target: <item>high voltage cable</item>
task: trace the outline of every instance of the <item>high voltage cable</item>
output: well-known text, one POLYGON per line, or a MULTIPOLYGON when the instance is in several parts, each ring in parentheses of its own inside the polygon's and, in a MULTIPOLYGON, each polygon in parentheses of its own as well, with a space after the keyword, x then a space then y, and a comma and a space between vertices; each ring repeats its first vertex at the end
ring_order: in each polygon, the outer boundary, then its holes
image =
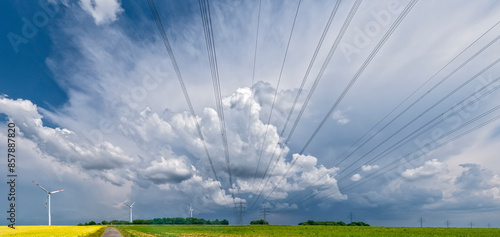
MULTIPOLYGON (((230 189, 228 190, 233 190, 233 185, 232 178, 227 138, 222 101, 219 76, 218 69, 216 52, 210 12, 210 6, 208 0, 199 0, 201 14, 203 23, 208 56, 211 70, 213 84, 216 103, 217 111, 218 114, 222 140, 226 164, 229 177, 230 189)), ((234 202, 235 199, 233 191, 230 191, 234 202)))
MULTIPOLYGON (((401 165, 397 165, 387 170, 389 166, 397 164, 398 160, 396 160, 389 164, 388 164, 381 169, 367 176, 363 180, 345 188, 344 187, 344 191, 349 190, 360 185, 365 183, 387 173, 387 171, 390 171, 400 166, 401 165), (381 171, 387 169, 384 172, 381 171)), ((447 141, 437 145, 436 147, 432 148, 429 152, 439 148, 453 141, 473 132, 499 119, 500 119, 500 115, 497 116, 462 133, 452 138, 447 141)), ((445 137, 474 122, 486 116, 499 109, 500 109, 500 105, 497 106, 469 121, 441 136, 435 140, 439 140, 445 137)), ((293 204, 298 204, 308 200, 318 195, 322 191, 318 191, 310 196, 306 197, 299 201, 293 204)), ((417 151, 409 153, 403 157, 408 157, 415 154, 421 150, 417 150, 417 151)), ((427 154, 424 152, 419 155, 412 158, 413 159, 417 159, 427 154)), ((429 145, 434 142, 429 142, 425 144, 424 143, 424 147, 429 145)), ((405 163, 409 162, 409 159, 404 159, 405 163)), ((328 197, 332 195, 328 195, 328 197)))
MULTIPOLYGON (((448 66, 478 41, 500 23, 499 21, 491 27, 465 48, 445 65, 426 81, 421 85, 392 110, 372 127, 363 135, 357 140, 347 149, 343 153, 338 156, 342 157, 346 152, 350 150, 359 142, 365 137, 400 107, 428 83, 432 80, 448 66)), ((389 125, 403 114, 419 101, 447 79, 447 77, 441 81, 410 105, 403 111, 394 118, 387 124, 383 128, 379 130, 379 132, 389 125)), ((359 146, 351 154, 372 139, 376 134, 370 137, 369 139, 359 146)), ((335 165, 336 166, 340 164, 348 158, 345 158, 335 165)), ((335 158, 328 166, 335 164, 335 158)), ((467 63, 463 63, 458 69, 464 66, 467 63)))
MULTIPOLYGON (((329 30, 334 17, 335 16, 339 6, 342 1, 340 0, 336 2, 336 3, 330 15, 330 17, 327 23, 319 41, 312 58, 307 69, 300 86, 298 90, 293 103, 286 120, 282 129, 280 133, 280 137, 283 137, 285 131, 288 123, 294 111, 296 105, 301 94, 310 72, 325 38, 329 30)), ((262 183, 262 181, 266 176, 269 168, 275 155, 276 150, 279 146, 279 143, 274 149, 270 160, 259 186, 259 188, 262 183)), ((348 18, 341 29, 345 30, 340 32, 346 32, 345 29, 352 18, 348 18)), ((336 43, 338 41, 343 37, 337 37, 336 43)), ((338 35, 339 36, 343 35, 343 33, 338 35)), ((283 145, 285 146, 287 142, 283 145)), ((362 0, 357 0, 360 1, 362 0)))
POLYGON ((278 91, 283 71, 286 60, 287 57, 290 44, 294 30, 297 17, 300 8, 301 2, 303 0, 299 0, 295 14, 292 26, 289 37, 281 67, 273 99, 269 116, 266 125, 266 129, 262 143, 262 146, 260 152, 256 169, 253 181, 254 184, 258 172, 261 159, 264 149, 265 144, 267 137, 269 126, 273 111, 278 91))
MULTIPOLYGON (((257 22, 257 26, 255 42, 254 55, 253 65, 252 76, 252 80, 250 88, 251 88, 251 96, 253 99, 254 95, 254 88, 255 74, 256 68, 257 52, 259 33, 260 26, 261 8, 261 4, 262 0, 259 0, 258 17, 257 22)), ((249 109, 248 117, 247 134, 247 143, 250 144, 250 135, 251 115, 251 111, 252 107, 250 104, 249 109)), ((249 149, 247 148, 246 152, 246 156, 248 156, 248 153, 249 149)))
MULTIPOLYGON (((470 57, 459 66, 451 72, 445 77, 422 95, 390 121, 374 134, 359 146, 351 152, 338 163, 336 164, 338 165, 347 159, 358 150, 372 139, 396 120, 405 113, 416 104, 420 101, 431 92, 433 91, 439 86, 446 81, 453 75, 471 61, 497 41, 500 39, 500 35, 497 37, 482 48, 472 56, 470 57)), ((436 73, 431 79, 438 74, 436 73)))
MULTIPOLYGON (((475 100, 471 101, 467 104, 462 104, 468 101, 471 98, 476 96, 479 91, 474 93, 470 96, 464 99, 453 106, 445 112, 440 114, 430 121, 408 135, 399 142, 388 148, 371 159, 363 165, 368 165, 373 163, 373 162, 378 160, 382 157, 402 147, 402 145, 407 144, 407 143, 428 131, 432 128, 436 127, 439 124, 443 122, 440 121, 434 125, 429 127, 421 132, 420 130, 431 123, 436 121, 446 114, 448 116, 452 116, 457 114, 462 111, 473 103, 474 103, 485 97, 500 88, 499 85, 492 90, 476 98, 475 100), (452 113, 448 115, 448 112, 455 110, 461 104, 463 105, 459 110, 452 113), (407 142, 402 143, 405 139, 407 142)), ((480 91, 487 89, 487 87, 499 81, 500 77, 499 77, 480 89, 480 91)), ((338 180, 339 181, 343 180, 358 171, 359 171, 359 167, 338 180)))
MULTIPOLYGON (((331 115, 338 105, 343 99, 360 76, 384 44, 408 13, 419 0, 412 0, 406 7, 380 41, 362 65, 358 70, 349 83, 344 89, 333 105, 327 113, 323 119, 320 124, 313 133, 299 153, 302 154, 328 119, 331 115)), ((291 162, 290 166, 280 180, 274 187, 269 195, 264 199, 267 200, 285 178, 300 156, 291 162)))
MULTIPOLYGON (((317 84, 322 76, 324 71, 337 47, 345 33, 360 4, 361 4, 362 0, 357 0, 354 4, 350 11, 339 32, 323 64, 322 69, 316 78, 313 86, 308 95, 308 99, 304 103, 298 118, 296 120, 294 127, 297 125, 297 121, 305 108, 311 95, 312 95, 317 84)), ((296 95, 292 106, 289 112, 287 119, 281 132, 279 137, 283 137, 286 127, 294 111, 294 109, 302 91, 317 56, 328 31, 330 27, 332 21, 337 11, 341 1, 338 1, 332 10, 330 17, 328 21, 308 67, 304 76, 300 87, 296 95)), ((266 176, 273 159, 276 151, 279 146, 278 143, 273 152, 270 160, 260 184, 258 190, 261 190, 257 197, 257 201, 262 194, 264 188, 260 189, 262 182, 266 176)), ((279 159, 282 155, 284 151, 282 151, 275 162, 273 167, 264 185, 265 186, 268 182, 274 170, 279 159)), ((291 132, 283 145, 286 146, 293 132, 291 132)), ((257 196, 253 196, 252 200, 257 196)))
MULTIPOLYGON (((423 98, 448 79, 456 72, 477 56, 481 53, 488 48, 500 38, 500 35, 491 41, 472 56, 465 61, 449 74, 425 93, 416 100, 409 106, 395 117, 383 127, 362 144, 358 148, 353 151, 346 157, 335 165, 339 165, 349 157, 362 146, 366 144, 370 140, 393 122, 417 103, 423 98)), ((420 86, 402 102, 397 106, 388 114, 378 122, 367 132, 354 143, 339 156, 341 157, 347 151, 349 150, 363 138, 371 132, 371 131, 388 117, 405 102, 425 85, 433 79, 442 71, 461 55, 474 44, 478 41, 500 23, 500 21, 498 21, 463 50, 439 70, 430 78, 420 86)), ((333 165, 334 162, 331 162, 328 166, 333 165)), ((324 175, 315 182, 316 184, 324 175)), ((354 162, 352 165, 361 159, 361 158, 354 162)), ((314 185, 309 185, 306 190, 310 187, 314 185)))
MULTIPOLYGON (((447 141, 442 143, 431 149, 431 151, 446 145, 453 141, 458 139, 479 129, 499 119, 500 119, 500 114, 466 131, 452 138, 447 141)), ((459 129, 463 128, 471 123, 476 121, 500 109, 500 105, 495 107, 478 116, 472 120, 463 124, 455 129, 441 136, 435 140, 439 140, 446 136, 451 135, 452 131, 455 132, 459 129)), ((381 175, 386 174, 381 172, 384 168, 388 171, 393 170, 401 165, 397 165, 391 168, 387 169, 388 167, 396 164, 400 160, 396 160, 391 163, 385 166, 381 169, 371 175, 369 175, 365 178, 371 178, 367 179, 362 183, 349 187, 347 188, 351 189, 378 177, 381 175), (374 177, 369 177, 374 175, 374 177), (374 174, 379 173, 376 175, 374 174)), ((428 153, 424 152, 419 155, 412 158, 412 159, 416 159, 422 157, 428 153)), ((420 151, 417 151, 412 153, 408 153, 405 157, 408 157, 420 151)), ((432 144, 432 142, 429 142, 423 145, 427 146, 432 144)), ((404 161, 406 163, 410 161, 406 158, 404 161)))
MULTIPOLYGON (((476 102, 487 96, 500 88, 500 86, 495 87, 492 89, 489 87, 500 80, 500 77, 499 77, 485 85, 480 89, 473 93, 469 96, 452 106, 445 112, 438 115, 433 119, 407 135, 406 137, 401 139, 390 147, 381 152, 370 160, 364 163, 363 165, 367 165, 371 164, 375 161, 397 150, 412 140, 417 138, 421 135, 443 122, 444 121, 439 121, 431 126, 427 126, 440 119, 444 115, 451 116, 455 115, 459 113, 471 105, 471 104, 476 102), (478 96, 479 93, 486 89, 490 89, 487 92, 478 96), (459 105, 463 105, 460 109, 456 110, 459 105), (471 101, 468 100, 475 97, 475 99, 471 101), (447 113, 454 111, 453 113, 449 114, 447 113), (470 103, 463 104, 468 101, 470 103)), ((337 180, 337 184, 338 183, 361 169, 359 167, 353 171, 337 180)), ((315 185, 319 181, 324 177, 327 173, 318 178, 315 182, 307 187, 304 191, 315 185)), ((297 197, 300 194, 298 194, 288 199, 290 201, 297 197)), ((318 191, 325 186, 325 183, 318 188, 318 191)), ((308 196, 308 193, 304 198, 308 196)))
MULTIPOLYGON (((424 111, 397 131, 391 135, 372 149, 366 153, 354 162, 353 162, 348 166, 338 173, 337 175, 339 175, 365 157, 379 147, 389 140, 397 134, 404 129, 428 112, 434 108, 439 104, 464 87, 475 79, 495 65, 499 62, 500 62, 500 58, 499 58, 468 80, 463 83, 458 87, 456 88, 424 111)), ((343 179, 348 176, 345 176, 341 179, 343 179)))
MULTIPOLYGON (((200 126, 196 118, 197 118, 196 114, 194 110, 188 93, 185 85, 171 46, 170 44, 156 7, 153 0, 147 0, 150 9, 152 13, 158 29, 162 38, 164 44, 170 58, 173 67, 176 73, 177 78, 181 86, 182 91, 189 108, 192 117, 197 129, 197 131, 203 144, 204 150, 206 154, 208 159, 215 178, 218 183, 222 192, 221 183, 218 177, 215 169, 210 155, 208 151, 207 145, 200 126)), ((223 195, 227 205, 229 206, 226 199, 223 195)))
POLYGON ((396 135, 398 134, 414 122, 431 110, 448 98, 467 85, 475 79, 495 65, 499 62, 500 62, 500 58, 499 58, 489 65, 483 69, 471 78, 468 80, 464 82, 458 87, 453 90, 443 97, 438 101, 407 123, 402 127, 395 132, 393 133, 380 143, 366 153, 354 162, 353 162, 348 166, 341 171, 340 170, 339 175, 372 152, 396 135))

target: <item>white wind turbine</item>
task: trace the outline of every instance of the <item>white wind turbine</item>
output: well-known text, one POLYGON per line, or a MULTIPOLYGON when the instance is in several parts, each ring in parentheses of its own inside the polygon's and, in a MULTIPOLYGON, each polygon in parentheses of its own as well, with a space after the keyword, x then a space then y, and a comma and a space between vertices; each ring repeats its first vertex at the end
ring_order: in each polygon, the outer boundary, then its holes
POLYGON ((32 182, 39 187, 44 191, 47 193, 47 197, 46 204, 46 206, 48 201, 48 225, 51 226, 51 194, 61 192, 65 190, 59 190, 50 192, 48 191, 44 188, 38 184, 33 181, 32 182))
POLYGON ((130 222, 132 222, 132 211, 133 205, 136 203, 134 202, 130 205, 129 205, 125 203, 124 204, 129 207, 130 217, 130 222))
POLYGON ((193 216, 192 217, 193 210, 190 204, 189 208, 190 214, 191 219, 193 216))

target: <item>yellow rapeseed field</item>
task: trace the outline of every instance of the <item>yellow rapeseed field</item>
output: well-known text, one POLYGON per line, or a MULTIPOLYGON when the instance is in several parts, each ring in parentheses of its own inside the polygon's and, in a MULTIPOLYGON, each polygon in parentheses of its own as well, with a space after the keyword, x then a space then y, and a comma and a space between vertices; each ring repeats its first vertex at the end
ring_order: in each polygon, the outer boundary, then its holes
POLYGON ((17 226, 13 229, 6 226, 0 226, 0 237, 5 236, 21 236, 52 237, 74 237, 101 236, 104 231, 105 226, 17 226))

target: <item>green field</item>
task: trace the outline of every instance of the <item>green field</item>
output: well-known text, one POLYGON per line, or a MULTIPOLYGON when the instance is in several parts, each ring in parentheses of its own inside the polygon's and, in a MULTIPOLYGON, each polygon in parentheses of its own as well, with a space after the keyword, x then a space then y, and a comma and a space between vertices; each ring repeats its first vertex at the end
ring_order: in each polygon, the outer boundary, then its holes
POLYGON ((155 225, 143 226, 114 226, 126 237, 161 236, 371 236, 375 237, 380 236, 439 236, 482 236, 500 236, 500 229, 472 228, 416 228, 394 227, 365 227, 311 226, 214 226, 197 226, 155 225))

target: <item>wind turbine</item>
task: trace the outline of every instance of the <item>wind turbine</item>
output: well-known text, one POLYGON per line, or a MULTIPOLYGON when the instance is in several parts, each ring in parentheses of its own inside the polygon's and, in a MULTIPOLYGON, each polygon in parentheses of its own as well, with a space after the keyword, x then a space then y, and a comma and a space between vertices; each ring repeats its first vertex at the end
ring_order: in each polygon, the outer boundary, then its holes
POLYGON ((48 201, 48 225, 51 226, 51 198, 50 200, 51 194, 61 192, 65 190, 59 190, 50 192, 48 191, 44 188, 38 184, 33 181, 32 182, 39 187, 44 191, 47 193, 46 207, 48 201))
POLYGON ((193 217, 192 214, 193 210, 190 204, 189 208, 190 214, 191 219, 193 217))
POLYGON ((132 222, 132 211, 133 205, 136 203, 134 202, 130 205, 129 205, 125 203, 124 204, 129 207, 130 217, 130 222, 132 222))

